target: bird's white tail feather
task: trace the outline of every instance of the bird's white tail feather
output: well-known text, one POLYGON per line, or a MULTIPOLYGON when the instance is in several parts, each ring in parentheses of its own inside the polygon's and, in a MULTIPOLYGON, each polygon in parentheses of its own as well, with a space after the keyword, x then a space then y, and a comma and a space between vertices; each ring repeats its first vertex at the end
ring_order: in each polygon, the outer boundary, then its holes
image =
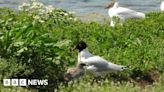
POLYGON ((129 68, 125 66, 124 66, 111 63, 109 63, 108 68, 115 71, 120 71, 127 70, 129 68))

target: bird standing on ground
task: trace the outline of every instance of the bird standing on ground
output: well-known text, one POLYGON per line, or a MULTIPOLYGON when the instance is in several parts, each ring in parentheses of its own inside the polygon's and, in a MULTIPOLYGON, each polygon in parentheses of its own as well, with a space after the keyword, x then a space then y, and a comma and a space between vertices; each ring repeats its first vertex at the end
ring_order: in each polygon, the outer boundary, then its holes
POLYGON ((114 20, 114 17, 118 17, 119 18, 121 23, 122 23, 128 18, 145 18, 145 14, 140 12, 135 11, 127 8, 121 7, 119 7, 118 2, 117 2, 114 1, 105 8, 108 9, 108 14, 110 18, 110 26, 114 27, 116 23, 114 20))
POLYGON ((108 61, 104 59, 99 56, 95 56, 90 53, 90 52, 86 50, 87 46, 87 45, 84 41, 80 41, 76 46, 76 50, 77 49, 79 50, 78 57, 78 63, 81 63, 86 64, 86 70, 88 70, 95 73, 96 75, 100 75, 99 74, 111 71, 122 71, 128 68, 125 66, 115 64, 108 61))
POLYGON ((161 11, 164 11, 164 1, 162 1, 160 7, 161 11))
POLYGON ((77 64, 77 66, 72 68, 69 68, 65 74, 64 75, 64 80, 68 81, 71 80, 76 79, 82 76, 83 76, 85 71, 84 66, 87 66, 84 64, 77 64))

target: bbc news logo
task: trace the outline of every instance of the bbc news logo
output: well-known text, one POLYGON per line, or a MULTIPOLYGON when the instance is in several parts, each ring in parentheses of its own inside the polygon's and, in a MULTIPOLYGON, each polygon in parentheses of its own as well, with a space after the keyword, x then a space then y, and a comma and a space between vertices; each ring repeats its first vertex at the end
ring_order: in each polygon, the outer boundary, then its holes
POLYGON ((44 86, 48 85, 48 80, 44 79, 46 80, 31 79, 3 79, 3 85, 6 86, 30 86, 28 85, 34 86, 39 85, 41 86, 46 85, 44 86))

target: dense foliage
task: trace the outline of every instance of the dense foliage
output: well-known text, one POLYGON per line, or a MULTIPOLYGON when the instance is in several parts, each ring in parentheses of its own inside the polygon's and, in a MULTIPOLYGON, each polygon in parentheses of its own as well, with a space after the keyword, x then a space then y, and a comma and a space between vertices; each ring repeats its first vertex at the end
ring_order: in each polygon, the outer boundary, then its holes
MULTIPOLYGON (((48 79, 49 81, 49 87, 47 88, 55 88, 59 85, 57 84, 62 81, 63 74, 65 70, 65 66, 68 65, 68 60, 71 60, 66 56, 71 56, 69 55, 69 50, 68 46, 71 41, 67 39, 59 39, 55 37, 56 33, 52 30, 59 25, 65 24, 69 24, 72 22, 70 21, 75 21, 71 14, 63 10, 59 9, 53 9, 53 11, 47 13, 36 19, 35 16, 39 16, 40 15, 36 15, 37 9, 33 9, 36 11, 14 11, 10 9, 5 8, 1 8, 0 11, 0 18, 1 16, 0 23, 0 57, 4 59, 1 60, 1 71, 0 69, 1 80, 5 78, 14 78, 43 79, 48 79), (48 16, 49 17, 47 20, 44 18, 48 16)), ((43 88, 44 90, 44 87, 39 87, 39 86, 36 88, 43 88)))
POLYGON ((35 9, 27 10, 29 6, 30 7, 37 4, 30 3, 32 4, 22 6, 20 11, 15 11, 11 9, 4 8, 0 8, 0 72, 0 79, 9 78, 26 78, 49 79, 49 87, 40 87, 35 86, 36 88, 43 89, 49 88, 50 89, 57 88, 59 84, 63 81, 62 78, 63 74, 68 67, 76 64, 77 60, 77 52, 70 51, 79 40, 83 40, 87 42, 89 47, 88 49, 94 54, 99 55, 112 62, 118 64, 127 65, 131 66, 130 67, 129 71, 123 72, 126 76, 132 75, 137 72, 142 74, 146 74, 150 70, 154 69, 163 72, 164 68, 164 29, 164 13, 150 13, 146 15, 146 19, 133 19, 127 20, 125 24, 117 26, 113 28, 106 24, 101 24, 93 22, 89 23, 85 23, 78 20, 72 16, 72 14, 60 9, 54 8, 49 11, 42 5, 35 9), (42 13, 38 12, 43 10, 48 12, 42 13))

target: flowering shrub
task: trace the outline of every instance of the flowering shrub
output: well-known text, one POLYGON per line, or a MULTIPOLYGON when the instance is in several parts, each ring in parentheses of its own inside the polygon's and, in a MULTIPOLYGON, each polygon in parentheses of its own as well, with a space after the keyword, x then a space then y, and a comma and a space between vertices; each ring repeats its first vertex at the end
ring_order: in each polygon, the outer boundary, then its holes
POLYGON ((23 3, 23 4, 19 6, 19 10, 22 11, 28 12, 29 16, 31 16, 35 21, 39 21, 37 22, 43 23, 50 19, 53 20, 55 21, 53 22, 63 22, 63 21, 67 22, 72 21, 76 21, 77 19, 73 17, 73 16, 71 12, 68 12, 58 8, 55 8, 51 5, 49 5, 47 6, 42 3, 37 1, 38 0, 31 0, 31 2, 27 3, 23 3))
MULTIPOLYGON (((1 67, 0 74, 0 78, 1 80, 5 78, 12 78, 43 79, 48 79, 49 81, 49 85, 47 86, 35 86, 33 87, 38 89, 45 90, 52 90, 57 87, 59 83, 63 82, 62 75, 64 74, 66 66, 68 65, 70 57, 69 58, 70 54, 65 52, 69 51, 69 46, 71 41, 68 39, 64 39, 60 40, 56 37, 59 37, 55 34, 58 33, 56 28, 54 28, 55 24, 58 27, 60 23, 63 24, 71 22, 73 20, 74 22, 72 15, 64 13, 65 11, 60 9, 56 9, 52 11, 46 12, 45 11, 43 15, 38 13, 41 8, 29 10, 28 11, 24 10, 22 10, 19 12, 6 8, 0 8, 0 59, 1 57, 0 62, 0 69, 1 67), (37 17, 33 18, 33 16, 38 16, 38 20, 37 17), (50 17, 46 19, 45 16, 46 16, 50 17), (51 25, 52 26, 47 26, 47 25, 51 25), (71 20, 68 18, 72 18, 71 20), (62 15, 65 14, 67 15, 62 15), (65 21, 63 20, 66 19, 65 21)), ((38 4, 37 6, 43 6, 38 4)), ((28 8, 27 6, 26 9, 28 8)))

